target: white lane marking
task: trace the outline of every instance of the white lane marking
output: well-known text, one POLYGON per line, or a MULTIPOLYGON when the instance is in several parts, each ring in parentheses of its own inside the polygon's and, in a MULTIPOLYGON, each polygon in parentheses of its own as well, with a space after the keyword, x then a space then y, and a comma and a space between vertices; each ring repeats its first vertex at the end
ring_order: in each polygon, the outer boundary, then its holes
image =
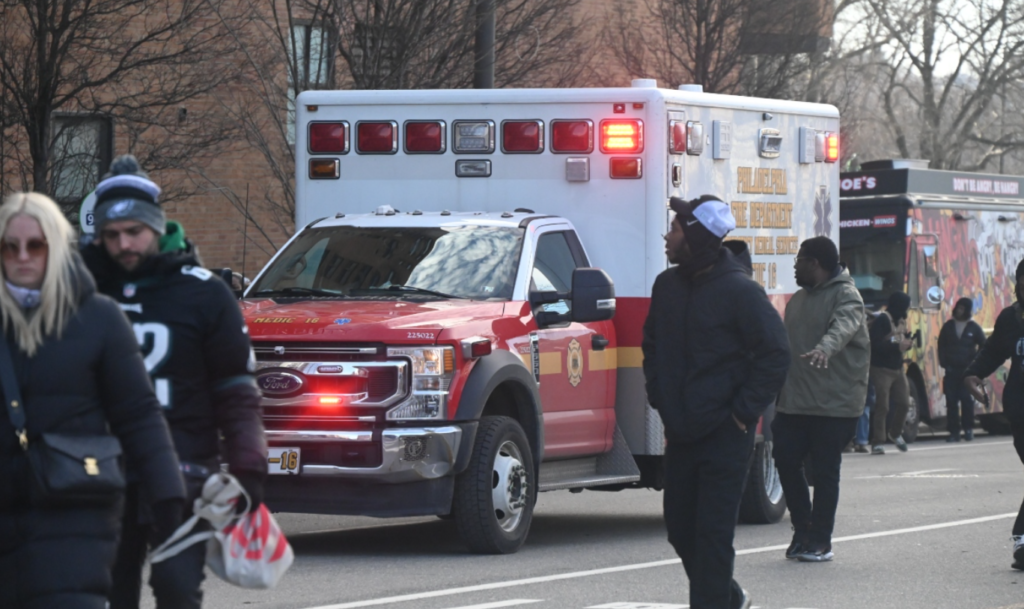
POLYGON ((651 603, 625 602, 615 602, 589 607, 585 609, 689 609, 689 605, 677 604, 651 603))
POLYGON ((934 479, 939 478, 943 479, 960 478, 979 478, 980 474, 964 474, 942 473, 943 472, 953 472, 958 470, 951 468, 943 468, 945 469, 924 470, 912 472, 906 472, 894 474, 863 476, 857 476, 853 478, 858 480, 873 479, 934 479))
MULTIPOLYGON (((615 573, 619 573, 681 564, 680 559, 672 559, 602 568, 558 574, 445 589, 338 604, 318 606, 308 609, 353 609, 447 596, 536 584, 615 573)), ((915 527, 833 538, 833 544, 844 542, 906 534, 977 524, 1017 517, 1017 512, 915 527)), ((736 551, 737 556, 750 555, 785 550, 788 544, 769 546, 736 551)))
POLYGON ((543 602, 543 599, 513 599, 506 601, 501 601, 482 604, 478 604, 456 608, 457 609, 494 609, 517 606, 539 602, 543 602))
POLYGON ((909 451, 912 452, 916 452, 953 449, 964 449, 1012 444, 1012 441, 995 441, 991 442, 983 442, 959 443, 955 445, 922 447, 918 448, 916 446, 909 451))

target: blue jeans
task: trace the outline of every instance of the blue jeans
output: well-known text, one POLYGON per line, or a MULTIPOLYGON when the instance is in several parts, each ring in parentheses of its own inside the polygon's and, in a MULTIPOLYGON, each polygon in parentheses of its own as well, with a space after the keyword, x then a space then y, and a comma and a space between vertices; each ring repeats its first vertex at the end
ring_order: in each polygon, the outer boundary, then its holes
POLYGON ((864 446, 868 445, 870 432, 870 412, 875 403, 875 391, 873 385, 869 383, 864 413, 858 420, 856 430, 855 443, 864 446))

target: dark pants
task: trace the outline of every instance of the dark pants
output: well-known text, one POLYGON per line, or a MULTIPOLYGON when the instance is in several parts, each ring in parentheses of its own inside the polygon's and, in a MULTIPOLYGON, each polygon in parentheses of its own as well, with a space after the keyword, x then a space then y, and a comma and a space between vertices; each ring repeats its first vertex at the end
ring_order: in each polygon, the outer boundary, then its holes
POLYGON ((854 435, 859 418, 814 416, 777 413, 772 425, 773 439, 773 456, 797 537, 809 542, 831 544, 839 495, 840 471, 843 449, 854 435), (810 456, 814 485, 813 506, 804 468, 805 459, 810 456))
POLYGON ((962 430, 973 430, 974 424, 974 414, 975 404, 969 390, 963 380, 963 371, 949 371, 944 375, 943 384, 947 410, 947 429, 950 434, 958 434, 962 430))
MULTIPOLYGON (((1011 428, 1014 446, 1022 463, 1024 463, 1024 421, 1016 421, 1011 418, 1011 428)), ((1012 530, 1012 535, 1024 535, 1024 502, 1022 504, 1012 530)))
POLYGON ((669 540, 681 558, 690 583, 690 605, 692 609, 733 609, 739 605, 741 590, 732 577, 735 553, 733 546, 734 533, 755 438, 754 430, 741 431, 730 417, 709 435, 693 443, 669 443, 665 449, 664 514, 669 540))
MULTIPOLYGON (((152 525, 139 522, 137 486, 130 486, 122 527, 122 534, 113 573, 113 585, 109 609, 139 609, 143 565, 148 551, 152 544, 152 525)), ((204 578, 206 543, 199 543, 186 549, 176 556, 151 566, 150 582, 158 609, 197 609, 201 607, 202 599, 201 585, 204 578)))

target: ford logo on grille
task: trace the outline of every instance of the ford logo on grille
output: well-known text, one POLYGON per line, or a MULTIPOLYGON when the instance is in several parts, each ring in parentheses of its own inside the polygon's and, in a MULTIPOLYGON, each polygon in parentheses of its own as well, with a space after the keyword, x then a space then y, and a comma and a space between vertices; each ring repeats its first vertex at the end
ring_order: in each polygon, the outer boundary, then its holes
POLYGON ((280 396, 294 393, 300 390, 304 385, 304 380, 299 376, 293 373, 285 371, 267 371, 257 376, 257 382, 261 390, 266 394, 270 396, 280 396))

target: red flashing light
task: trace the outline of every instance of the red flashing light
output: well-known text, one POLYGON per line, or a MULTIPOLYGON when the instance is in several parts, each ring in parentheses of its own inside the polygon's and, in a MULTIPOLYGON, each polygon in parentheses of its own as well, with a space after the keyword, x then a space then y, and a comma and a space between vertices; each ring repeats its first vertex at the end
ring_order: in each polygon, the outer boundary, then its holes
POLYGON ((551 151, 558 153, 589 153, 593 151, 593 122, 589 120, 561 120, 552 122, 552 132, 551 151))
POLYGON ((347 124, 341 123, 314 122, 309 124, 309 152, 314 153, 322 153, 343 154, 348 152, 347 124))
POLYGON ((826 133, 826 162, 834 163, 840 159, 840 147, 839 134, 835 133, 826 133))
POLYGON ((642 163, 641 158, 631 157, 610 158, 610 177, 616 179, 637 179, 642 177, 642 163))
POLYGON ((670 152, 676 154, 684 154, 687 149, 687 130, 685 121, 670 121, 670 152))
POLYGON ((391 120, 386 122, 362 122, 357 124, 358 152, 363 153, 380 153, 389 154, 397 152, 397 124, 391 120))
POLYGON ((318 400, 319 405, 339 405, 342 401, 342 397, 332 396, 321 396, 318 400))
POLYGON ((508 153, 538 153, 543 151, 543 126, 541 121, 533 120, 531 121, 503 121, 502 126, 502 151, 508 153))
POLYGON ((471 356, 475 358, 489 355, 492 351, 492 343, 488 340, 483 340, 472 343, 471 348, 471 356))
POLYGON ((405 151, 409 153, 440 153, 445 151, 444 127, 443 123, 436 121, 429 122, 406 122, 405 127, 405 151))
POLYGON ((640 120, 605 120, 600 123, 600 144, 602 152, 637 153, 643 151, 643 126, 640 120))

